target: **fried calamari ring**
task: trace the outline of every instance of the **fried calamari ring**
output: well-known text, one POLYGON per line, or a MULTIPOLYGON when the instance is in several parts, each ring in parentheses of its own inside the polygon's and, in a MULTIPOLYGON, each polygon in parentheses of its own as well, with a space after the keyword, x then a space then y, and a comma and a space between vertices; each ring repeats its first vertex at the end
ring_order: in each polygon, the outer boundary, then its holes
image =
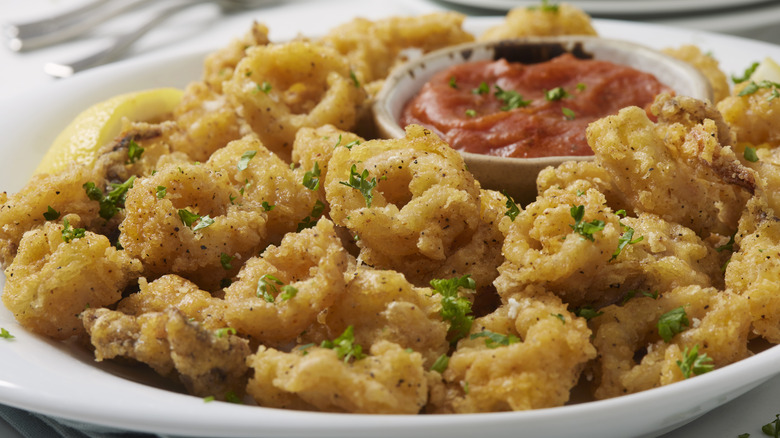
POLYGON ((313 186, 307 187, 303 185, 305 173, 304 169, 293 171, 290 166, 270 151, 255 136, 247 136, 230 144, 213 154, 206 164, 207 167, 228 177, 235 190, 243 195, 242 202, 251 201, 254 205, 261 206, 267 215, 266 227, 268 232, 268 241, 277 245, 286 233, 296 231, 316 221, 322 213, 323 207, 317 216, 312 213, 321 195, 322 190, 312 190, 313 186))
POLYGON ((510 10, 503 23, 489 29, 478 38, 481 40, 498 40, 532 36, 583 35, 597 35, 596 30, 592 27, 589 15, 575 6, 563 3, 552 8, 538 7, 534 8, 526 7, 520 7, 510 10))
POLYGON ((736 294, 697 286, 688 286, 662 292, 657 299, 645 296, 632 298, 622 306, 612 305, 599 310, 604 313, 590 320, 590 325, 594 332, 593 342, 599 354, 595 367, 595 398, 602 399, 633 393, 685 379, 676 361, 682 361, 682 353, 696 347, 699 355, 705 354, 713 360, 709 363, 718 368, 742 359, 750 355, 747 345, 750 322, 748 300, 736 294), (675 334, 666 343, 659 333, 659 319, 665 314, 684 311, 687 323, 680 324, 683 331, 675 334))
POLYGON ((119 227, 121 233, 119 241, 128 254, 141 260, 144 266, 144 275, 154 277, 170 273, 175 273, 200 282, 202 287, 213 288, 218 285, 224 271, 220 261, 221 255, 225 254, 244 260, 257 252, 264 245, 266 214, 261 207, 251 202, 233 201, 239 195, 225 175, 211 170, 202 165, 184 164, 164 166, 156 174, 136 180, 133 188, 128 191, 126 201, 126 217, 119 227))
POLYGON ((384 414, 418 414, 427 401, 427 379, 422 357, 418 352, 410 352, 398 345, 387 341, 381 341, 371 346, 368 357, 346 363, 334 350, 312 346, 304 350, 296 349, 290 354, 261 346, 256 353, 248 358, 248 363, 255 371, 247 386, 247 392, 252 395, 259 405, 269 407, 338 412, 384 414))
POLYGON ((268 36, 269 30, 267 26, 257 22, 253 22, 250 30, 241 37, 233 40, 226 46, 206 56, 204 63, 203 81, 212 89, 218 93, 222 93, 222 83, 231 78, 237 65, 246 55, 247 49, 254 46, 263 46, 270 43, 268 36))
POLYGON ((238 279, 225 289, 225 297, 228 307, 225 315, 230 327, 235 328, 240 334, 247 335, 264 343, 278 345, 294 340, 303 330, 314 322, 319 312, 330 306, 343 294, 345 287, 345 274, 348 264, 348 256, 336 234, 333 223, 323 218, 312 228, 286 235, 279 246, 269 246, 260 256, 250 259, 239 272, 238 279))
POLYGON ((171 308, 163 312, 151 312, 133 316, 103 308, 98 309, 90 308, 83 312, 81 317, 95 349, 95 357, 97 361, 119 357, 127 357, 147 364, 160 374, 167 377, 175 372, 190 394, 203 397, 211 396, 224 401, 228 393, 243 394, 248 368, 246 361, 251 352, 247 341, 224 330, 214 331, 206 329, 190 321, 178 310, 171 308))
POLYGON ((238 65, 232 79, 223 84, 224 90, 239 113, 249 124, 265 146, 286 161, 290 162, 292 146, 297 130, 305 126, 314 127, 330 124, 342 129, 350 129, 356 122, 359 108, 366 100, 366 92, 351 78, 349 65, 338 52, 322 45, 298 41, 253 47, 238 65))
POLYGON ((470 337, 461 340, 442 376, 450 388, 449 394, 443 405, 436 407, 436 411, 461 413, 521 410, 560 406, 568 401, 570 393, 587 361, 595 357, 596 353, 589 340, 591 332, 582 318, 575 317, 557 297, 539 288, 531 288, 510 297, 505 304, 489 315, 474 321, 470 337))
POLYGON ((366 140, 351 132, 341 130, 331 125, 325 125, 317 128, 302 127, 297 133, 293 145, 292 158, 293 162, 298 164, 300 169, 309 170, 314 169, 315 163, 320 170, 319 180, 323 186, 326 179, 329 161, 338 146, 352 147, 362 143, 366 140))
POLYGON ((408 126, 405 139, 372 140, 350 148, 337 148, 330 161, 326 184, 326 195, 334 222, 347 228, 358 236, 362 259, 369 264, 382 268, 393 268, 410 256, 442 262, 454 250, 457 240, 470 238, 478 226, 480 209, 478 184, 466 170, 462 157, 432 132, 418 125, 408 126))
POLYGON ((5 270, 6 282, 2 295, 3 302, 21 324, 31 331, 57 339, 65 339, 84 333, 78 314, 86 308, 108 306, 120 300, 125 286, 140 275, 141 265, 137 260, 130 258, 126 252, 117 250, 106 237, 86 231, 83 237, 64 240, 78 226, 79 218, 73 214, 65 217, 68 221, 67 231, 62 224, 47 222, 42 227, 26 233, 21 241, 18 253, 9 267, 5 270))
POLYGON ((404 348, 410 348, 422 354, 425 360, 426 367, 430 367, 439 356, 446 353, 449 347, 447 336, 449 325, 440 318, 440 296, 435 295, 431 289, 415 287, 405 279, 403 275, 394 271, 384 271, 367 268, 360 268, 355 276, 348 284, 345 292, 337 302, 327 309, 318 319, 320 324, 309 328, 299 341, 301 343, 315 342, 319 345, 322 341, 336 338, 350 326, 354 326, 355 342, 361 345, 372 345, 382 340, 393 342, 404 348))

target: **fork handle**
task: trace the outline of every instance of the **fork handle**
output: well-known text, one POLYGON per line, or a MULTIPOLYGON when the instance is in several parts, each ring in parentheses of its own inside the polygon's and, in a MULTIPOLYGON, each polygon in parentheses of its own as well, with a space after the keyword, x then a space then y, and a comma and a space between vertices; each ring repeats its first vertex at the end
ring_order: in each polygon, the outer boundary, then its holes
POLYGON ((142 26, 131 32, 114 39, 110 46, 96 53, 81 59, 68 63, 47 63, 44 67, 44 71, 51 76, 63 78, 68 77, 78 72, 107 62, 115 58, 119 55, 150 30, 171 16, 182 10, 198 4, 206 3, 212 0, 182 0, 181 2, 159 11, 157 15, 142 26))

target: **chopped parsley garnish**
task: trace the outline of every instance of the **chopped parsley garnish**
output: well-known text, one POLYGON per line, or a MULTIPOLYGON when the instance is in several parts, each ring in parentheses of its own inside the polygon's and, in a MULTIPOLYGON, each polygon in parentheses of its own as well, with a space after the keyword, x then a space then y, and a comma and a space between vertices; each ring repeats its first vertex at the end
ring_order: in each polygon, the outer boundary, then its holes
POLYGON ((745 148, 744 153, 743 155, 746 160, 750 162, 757 162, 759 159, 758 155, 757 157, 756 149, 749 146, 745 148))
POLYGON ((86 230, 83 228, 72 228, 67 218, 63 222, 64 227, 61 232, 62 238, 64 242, 68 243, 76 239, 85 237, 86 230))
POLYGON ((548 3, 548 0, 542 0, 542 2, 540 6, 530 6, 526 9, 534 11, 535 10, 539 10, 543 12, 548 12, 557 13, 559 9, 559 5, 552 5, 548 3))
POLYGON ((167 188, 164 186, 158 186, 156 189, 156 196, 158 199, 162 199, 166 196, 167 192, 167 188))
POLYGON ((355 72, 352 70, 351 69, 349 75, 353 82, 353 84, 355 88, 359 88, 360 87, 360 83, 357 77, 355 72))
POLYGON ((445 371, 448 366, 450 357, 445 354, 441 354, 436 360, 431 367, 431 370, 437 372, 441 374, 445 371))
MULTIPOLYGON (((738 96, 744 96, 756 93, 759 89, 763 88, 770 89, 774 89, 773 91, 777 91, 776 88, 780 88, 780 84, 766 80, 764 80, 757 83, 752 81, 744 88, 738 94, 738 96)), ((778 97, 780 97, 780 94, 772 92, 767 99, 769 101, 773 100, 778 97)))
POLYGON ((207 403, 212 402, 216 400, 215 396, 211 395, 213 396, 208 396, 203 398, 204 403, 207 403))
POLYGON ((508 111, 519 108, 528 106, 531 102, 530 100, 524 100, 522 95, 521 95, 515 91, 509 90, 503 90, 499 85, 495 85, 496 90, 494 94, 495 97, 504 102, 504 104, 501 108, 502 111, 508 111))
POLYGON ((350 176, 348 182, 339 181, 340 184, 350 187, 361 192, 361 193, 365 199, 367 207, 371 207, 372 197, 373 199, 372 190, 376 187, 377 183, 376 178, 368 179, 369 174, 367 169, 364 169, 362 173, 358 174, 356 165, 352 164, 350 171, 350 176))
POLYGON ((181 220, 186 226, 191 228, 194 232, 205 228, 213 224, 215 221, 207 215, 203 216, 200 216, 185 209, 179 209, 178 214, 181 220), (194 227, 195 221, 197 223, 194 227))
POLYGON ((332 341, 328 340, 323 341, 320 346, 323 348, 327 348, 336 351, 339 359, 343 359, 345 363, 350 361, 353 357, 356 361, 366 357, 362 350, 362 346, 355 344, 354 333, 354 328, 351 324, 341 335, 332 341))
POLYGON ((228 391, 225 395, 225 400, 230 403, 239 404, 243 404, 241 400, 236 393, 232 391, 228 391))
POLYGON ((729 240, 726 244, 719 246, 715 248, 717 252, 728 251, 733 251, 734 249, 735 240, 736 232, 735 233, 731 235, 729 240))
POLYGON ((241 171, 246 170, 248 166, 250 160, 256 156, 257 152, 258 151, 251 150, 243 153, 237 165, 237 168, 241 171))
POLYGON ((481 82, 478 87, 473 89, 472 92, 473 94, 482 95, 487 94, 490 92, 490 88, 488 84, 485 82, 481 82))
POLYGON ((308 354, 308 352, 307 350, 316 345, 313 343, 309 343, 307 344, 301 345, 295 348, 300 351, 301 351, 304 356, 308 354))
POLYGON ((15 338, 8 330, 4 328, 0 328, 0 338, 7 339, 11 339, 15 338))
POLYGON ((50 206, 49 205, 47 211, 43 213, 43 217, 48 221, 52 221, 57 219, 60 217, 60 213, 54 209, 50 206))
POLYGON ((576 85, 576 89, 581 92, 587 89, 587 85, 584 83, 579 83, 576 85))
POLYGON ((305 229, 315 227, 324 210, 325 206, 320 200, 316 200, 311 212, 309 216, 307 216, 299 223, 296 231, 299 232, 305 229))
POLYGON ((506 346, 520 342, 519 338, 511 334, 505 335, 493 332, 488 330, 483 331, 478 333, 471 334, 470 339, 474 339, 482 337, 486 338, 485 341, 485 345, 489 348, 493 349, 502 346, 506 346))
POLYGON ((683 359, 676 361, 677 366, 679 367, 686 379, 691 377, 691 375, 700 375, 713 370, 715 366, 711 363, 713 358, 708 357, 706 353, 699 355, 698 352, 699 345, 695 345, 689 352, 687 346, 682 353, 683 359))
POLYGON ((685 330, 685 327, 689 327, 690 323, 684 308, 681 306, 662 315, 659 319, 657 325, 659 334, 664 341, 664 342, 669 343, 675 335, 685 330))
MULTIPOLYGON (((627 226, 621 222, 619 222, 623 230, 623 234, 619 237, 618 246, 609 261, 616 259, 627 245, 637 243, 643 240, 643 236, 639 236, 639 237, 635 239, 633 238, 635 231, 632 227, 627 226)), ((617 211, 618 216, 625 216, 626 214, 624 210, 617 211)))
POLYGON ((266 301, 271 303, 275 301, 275 296, 272 294, 278 294, 280 290, 276 287, 284 285, 284 283, 276 277, 270 274, 265 274, 260 277, 256 291, 257 297, 263 298, 266 301))
POLYGON ((312 170, 305 172, 302 183, 304 186, 310 190, 315 191, 319 188, 319 176, 322 174, 317 161, 315 161, 312 170))
POLYGON ((127 149, 128 159, 127 164, 132 164, 136 162, 142 155, 145 150, 144 148, 138 145, 135 141, 131 139, 128 145, 128 151, 127 149))
POLYGON ((298 289, 293 286, 289 285, 286 285, 281 288, 281 294, 279 295, 282 300, 282 301, 286 301, 292 298, 298 293, 298 289))
POLYGON ((775 420, 762 426, 762 431, 765 435, 776 438, 780 438, 780 414, 777 414, 775 420))
POLYGON ((221 253, 220 256, 220 263, 223 268, 223 269, 228 270, 232 269, 233 267, 231 263, 232 261, 235 257, 227 254, 225 253, 221 253))
POLYGON ((270 92, 272 88, 271 84, 267 81, 263 81, 262 84, 258 84, 256 90, 256 92, 261 91, 266 94, 270 92))
POLYGON ((136 176, 132 176, 122 184, 110 183, 112 190, 104 196, 102 191, 96 187, 95 182, 87 182, 82 186, 90 199, 100 203, 99 213, 100 217, 108 220, 118 213, 118 211, 124 207, 127 192, 133 185, 136 176))
POLYGON ((749 80, 752 75, 760 64, 759 62, 754 62, 746 69, 741 77, 739 77, 732 75, 731 78, 735 85, 749 80))
POLYGON ((510 196, 504 191, 502 192, 507 199, 506 204, 507 210, 504 215, 509 217, 513 222, 519 214, 520 210, 518 206, 514 201, 511 196, 510 196))
POLYGON ((584 306, 579 308, 574 311, 574 314, 587 320, 597 317, 603 314, 605 312, 597 311, 592 307, 590 306, 584 306))
POLYGON ((274 209, 276 205, 272 205, 267 202, 268 201, 263 201, 261 204, 262 207, 265 212, 268 212, 274 209))
POLYGON ((458 89, 458 87, 455 76, 451 76, 449 79, 449 86, 454 89, 458 89))
POLYGON ((576 116, 575 112, 569 108, 563 107, 561 108, 563 116, 567 120, 573 120, 577 117, 576 116))
POLYGON ((218 328, 215 332, 216 337, 220 338, 224 337, 228 335, 234 335, 237 333, 235 329, 231 327, 227 327, 223 328, 218 328))
POLYGON ((357 146, 361 144, 360 140, 355 140, 343 146, 350 150, 353 146, 357 146))
POLYGON ((571 95, 561 87, 557 87, 552 89, 545 92, 545 99, 548 101, 557 101, 566 98, 570 97, 571 95))
POLYGON ((448 338, 452 344, 467 336, 470 331, 474 319, 471 313, 471 302, 466 298, 459 296, 458 292, 461 288, 469 290, 473 292, 476 288, 476 282, 468 275, 461 277, 456 277, 448 279, 434 279, 429 282, 435 293, 442 295, 441 302, 442 307, 440 314, 443 320, 450 322, 450 327, 448 333, 448 338))
POLYGON ((477 114, 476 110, 472 109, 466 109, 465 112, 466 116, 471 117, 475 117, 477 114))
POLYGON ((571 207, 570 212, 576 223, 568 225, 573 229, 575 233, 579 234, 584 238, 594 242, 594 240, 593 233, 603 230, 605 226, 604 222, 600 220, 594 220, 590 222, 583 222, 584 214, 584 205, 578 205, 580 206, 571 207))
POLYGON ((551 313, 552 316, 554 316, 560 320, 564 325, 566 322, 565 317, 561 314, 560 313, 556 314, 553 314, 551 313))

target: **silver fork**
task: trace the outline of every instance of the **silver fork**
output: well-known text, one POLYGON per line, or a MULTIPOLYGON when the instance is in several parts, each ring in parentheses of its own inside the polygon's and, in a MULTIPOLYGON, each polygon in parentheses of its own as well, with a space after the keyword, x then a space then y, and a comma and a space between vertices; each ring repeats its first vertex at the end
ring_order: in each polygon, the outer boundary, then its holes
MULTIPOLYGON (((108 47, 86 57, 67 63, 56 63, 52 62, 45 64, 44 71, 51 76, 62 78, 70 76, 80 71, 109 62, 117 57, 151 29, 178 12, 195 5, 212 2, 216 2, 226 11, 231 11, 255 8, 273 3, 279 0, 181 0, 160 11, 155 16, 143 25, 131 32, 115 38, 108 47)), ((150 0, 137 0, 143 2, 150 0)))

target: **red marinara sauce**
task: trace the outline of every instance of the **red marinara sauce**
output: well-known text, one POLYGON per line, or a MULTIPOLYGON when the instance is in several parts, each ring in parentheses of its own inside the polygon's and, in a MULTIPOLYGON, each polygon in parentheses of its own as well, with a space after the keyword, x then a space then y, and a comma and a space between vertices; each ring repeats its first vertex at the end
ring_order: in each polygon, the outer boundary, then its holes
POLYGON ((593 154, 586 140, 585 129, 589 123, 628 106, 648 108, 658 93, 672 91, 652 75, 629 67, 605 61, 577 58, 567 53, 546 62, 534 64, 510 63, 503 59, 495 61, 478 61, 461 64, 436 74, 404 108, 401 119, 402 126, 415 123, 431 128, 440 135, 455 149, 468 152, 500 156, 525 158, 551 156, 580 156, 593 154))

